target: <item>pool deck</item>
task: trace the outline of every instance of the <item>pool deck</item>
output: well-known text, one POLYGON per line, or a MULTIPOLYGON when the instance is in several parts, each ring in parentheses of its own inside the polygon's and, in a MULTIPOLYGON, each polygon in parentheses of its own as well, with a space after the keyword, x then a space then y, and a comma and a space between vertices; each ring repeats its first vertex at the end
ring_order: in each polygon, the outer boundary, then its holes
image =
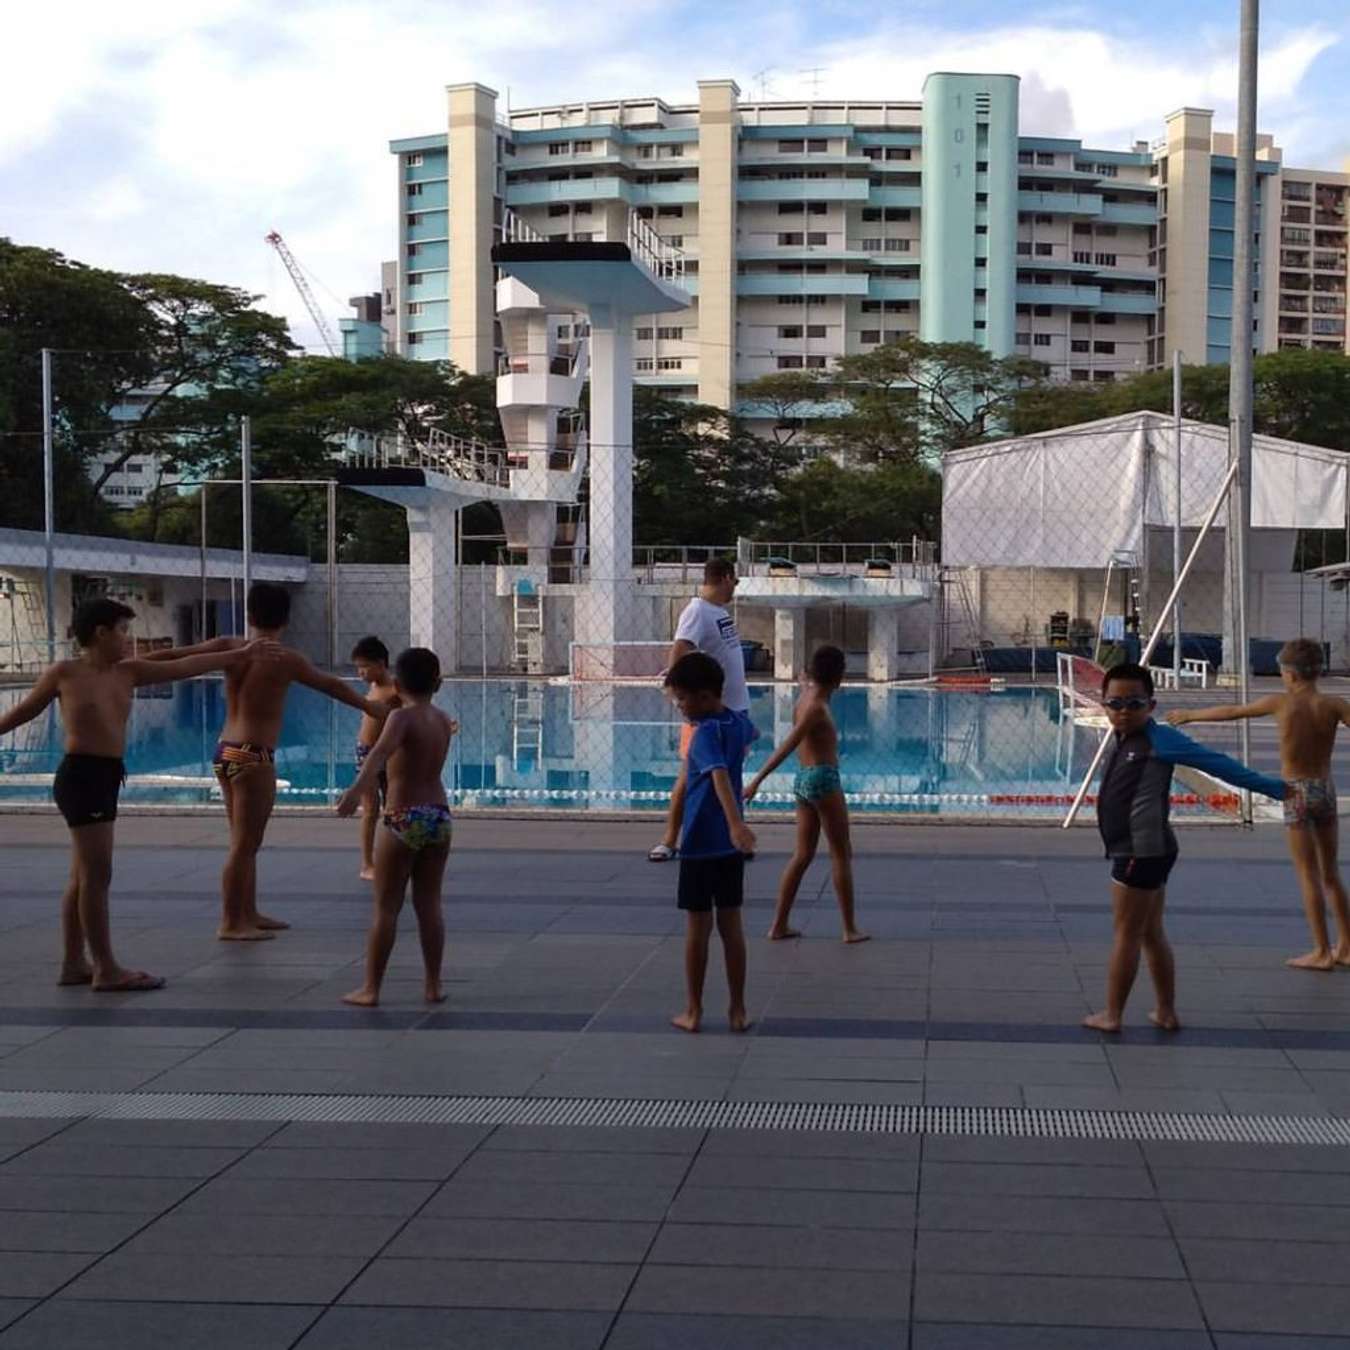
MULTIPOLYGON (((1186 1031, 1171 1039, 1146 1027, 1147 975, 1119 1040, 1080 1030, 1077 1020, 1100 1001, 1108 931, 1104 867, 1091 834, 1053 830, 915 826, 858 830, 860 919, 875 941, 845 949, 821 861, 799 900, 802 942, 762 940, 789 831, 766 824, 749 891, 751 1034, 683 1036, 665 1023, 681 1002, 681 944, 672 868, 645 863, 652 823, 463 820, 446 884, 449 1004, 431 1012, 418 1003, 416 935, 406 922, 380 1011, 345 1009, 337 997, 356 983, 369 898, 355 876, 354 825, 310 818, 277 819, 260 867, 266 905, 296 925, 273 943, 236 947, 211 940, 224 827, 219 819, 130 817, 120 822, 113 920, 121 958, 169 976, 162 993, 117 997, 54 987, 55 897, 65 873, 65 831, 56 817, 0 815, 0 1349, 473 1347, 554 1350, 1146 1350, 1350 1349, 1350 970, 1321 976, 1286 970, 1281 959, 1307 945, 1280 829, 1187 829, 1169 900, 1186 1031)), ((715 1015, 726 997, 714 951, 708 1005, 715 1015)))

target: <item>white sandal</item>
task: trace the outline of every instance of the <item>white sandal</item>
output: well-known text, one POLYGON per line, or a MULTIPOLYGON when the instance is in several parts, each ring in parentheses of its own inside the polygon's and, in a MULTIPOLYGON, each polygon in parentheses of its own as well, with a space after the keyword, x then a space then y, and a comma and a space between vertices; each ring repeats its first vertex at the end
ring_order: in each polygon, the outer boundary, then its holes
POLYGON ((679 851, 661 842, 650 850, 647 856, 649 862, 667 862, 675 859, 679 851))

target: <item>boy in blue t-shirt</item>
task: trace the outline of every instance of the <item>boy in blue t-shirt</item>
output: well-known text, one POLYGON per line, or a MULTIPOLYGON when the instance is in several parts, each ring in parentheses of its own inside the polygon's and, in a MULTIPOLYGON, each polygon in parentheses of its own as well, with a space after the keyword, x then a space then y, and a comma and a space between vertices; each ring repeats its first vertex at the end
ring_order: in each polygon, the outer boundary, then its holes
POLYGON ((674 1026, 691 1033, 700 1030, 702 999, 715 906, 717 928, 723 946, 730 1000, 729 1021, 732 1031, 744 1031, 748 1025, 745 1003, 746 948, 741 919, 746 855, 753 855, 756 839, 741 817, 742 765, 752 730, 746 718, 725 708, 721 700, 724 672, 716 659, 697 651, 679 658, 667 672, 664 684, 680 711, 695 728, 687 756, 687 784, 679 858, 678 906, 687 913, 685 964, 688 995, 686 1010, 672 1019, 674 1026))

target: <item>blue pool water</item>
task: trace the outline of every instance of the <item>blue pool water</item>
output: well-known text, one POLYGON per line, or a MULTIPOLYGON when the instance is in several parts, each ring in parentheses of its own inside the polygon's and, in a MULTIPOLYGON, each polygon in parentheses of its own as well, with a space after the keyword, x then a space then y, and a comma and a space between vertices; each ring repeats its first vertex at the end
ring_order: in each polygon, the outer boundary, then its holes
MULTIPOLYGON (((840 734, 842 777, 853 809, 924 814, 1058 814, 1062 796, 1073 791, 1095 748, 1096 732, 1061 724, 1052 689, 1017 689, 983 694, 888 687, 840 689, 832 703, 840 734)), ((677 769, 678 720, 659 688, 629 685, 571 685, 541 680, 447 681, 437 701, 462 724, 445 773, 453 805, 662 810, 677 769)), ((127 802, 215 802, 209 766, 223 715, 222 683, 216 678, 139 691, 129 731, 127 802)), ((302 687, 292 689, 277 765, 284 803, 324 805, 351 782, 356 713, 302 687)), ((46 800, 61 750, 60 716, 55 711, 0 741, 0 804, 46 800)), ((753 686, 751 715, 763 735, 750 754, 750 773, 791 726, 794 687, 753 686)), ((762 810, 788 806, 794 759, 767 781, 757 804, 762 810)), ((0 709, 10 706, 24 691, 0 689, 0 709)))

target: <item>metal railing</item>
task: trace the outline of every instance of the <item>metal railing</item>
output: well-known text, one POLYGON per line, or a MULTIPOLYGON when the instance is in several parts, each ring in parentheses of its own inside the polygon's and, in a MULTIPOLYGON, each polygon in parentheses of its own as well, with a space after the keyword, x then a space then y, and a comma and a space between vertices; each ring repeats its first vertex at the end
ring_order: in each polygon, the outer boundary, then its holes
POLYGON ((507 209, 503 214, 501 229, 503 242, 518 243, 537 243, 544 242, 543 236, 529 225, 518 213, 507 209))
POLYGON ((792 572, 809 575, 844 574, 882 578, 899 568, 932 569, 937 563, 937 543, 915 537, 907 541, 851 542, 749 541, 743 545, 739 563, 744 575, 771 575, 792 572))
POLYGON ((432 429, 424 442, 397 436, 358 436, 343 455, 349 467, 381 469, 411 467, 444 474, 468 482, 500 487, 509 487, 508 451, 503 447, 489 445, 432 429))
POLYGON ((685 276, 686 258, 684 251, 673 246, 659 235, 651 226, 634 211, 630 211, 628 216, 627 243, 634 258, 660 279, 681 284, 685 276))

